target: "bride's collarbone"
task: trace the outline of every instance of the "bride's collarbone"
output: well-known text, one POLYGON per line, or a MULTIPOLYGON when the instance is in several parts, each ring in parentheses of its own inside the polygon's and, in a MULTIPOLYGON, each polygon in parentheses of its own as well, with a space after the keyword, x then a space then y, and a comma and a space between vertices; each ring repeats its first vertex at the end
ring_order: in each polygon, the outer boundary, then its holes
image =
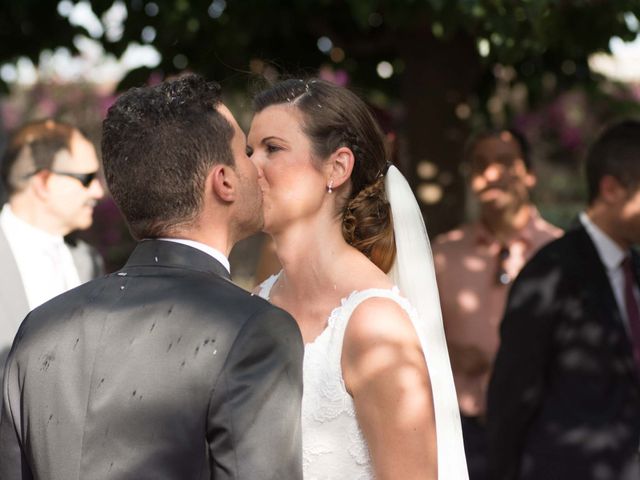
POLYGON ((279 306, 290 313, 299 323, 305 324, 321 324, 326 325, 327 320, 333 310, 340 302, 338 301, 335 305, 328 302, 325 304, 315 305, 311 302, 302 302, 294 304, 288 303, 284 303, 279 306))

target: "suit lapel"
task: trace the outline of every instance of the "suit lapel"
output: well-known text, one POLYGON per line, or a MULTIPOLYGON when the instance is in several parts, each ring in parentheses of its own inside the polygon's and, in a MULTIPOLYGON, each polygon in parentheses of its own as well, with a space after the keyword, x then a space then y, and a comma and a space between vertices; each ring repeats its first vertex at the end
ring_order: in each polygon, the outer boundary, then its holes
POLYGON ((27 298, 21 276, 16 262, 8 242, 2 228, 0 228, 0 266, 2 264, 3 274, 0 278, 0 295, 6 299, 1 304, 8 306, 9 312, 2 312, 8 315, 22 318, 29 310, 27 298))
POLYGON ((636 285, 640 287, 640 255, 636 249, 632 247, 631 251, 631 255, 634 277, 634 279, 636 283, 636 285))
POLYGON ((216 275, 230 281, 230 274, 223 265, 211 256, 195 248, 174 242, 159 240, 144 240, 139 243, 127 261, 125 268, 139 266, 164 266, 187 269, 216 275))
POLYGON ((637 382, 640 380, 634 360, 631 341, 628 334, 626 325, 621 313, 604 265, 593 242, 584 227, 580 226, 577 233, 579 239, 577 252, 580 258, 580 262, 585 270, 583 279, 594 279, 587 287, 588 300, 597 311, 589 313, 600 317, 611 334, 608 342, 613 350, 619 357, 629 375, 637 382), (611 339, 619 339, 619 341, 611 341, 611 339))

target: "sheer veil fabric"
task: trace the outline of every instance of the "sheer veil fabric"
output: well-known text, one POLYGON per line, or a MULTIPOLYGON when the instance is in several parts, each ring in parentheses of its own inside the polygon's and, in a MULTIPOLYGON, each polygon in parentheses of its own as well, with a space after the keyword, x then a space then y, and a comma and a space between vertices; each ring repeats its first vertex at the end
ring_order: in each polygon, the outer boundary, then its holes
POLYGON ((436 425, 438 468, 438 478, 442 480, 467 480, 468 477, 457 398, 444 331, 432 254, 424 221, 419 207, 412 191, 405 178, 396 167, 391 165, 385 177, 385 187, 392 214, 397 254, 393 265, 388 275, 399 288, 402 295, 407 298, 418 313, 419 322, 416 326, 424 352, 432 386, 436 425))

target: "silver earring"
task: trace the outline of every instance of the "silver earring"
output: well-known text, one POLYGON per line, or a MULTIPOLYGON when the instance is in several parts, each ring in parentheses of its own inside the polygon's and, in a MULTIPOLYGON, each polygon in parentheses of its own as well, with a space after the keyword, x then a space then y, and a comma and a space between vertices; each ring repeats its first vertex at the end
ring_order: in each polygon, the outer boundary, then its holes
POLYGON ((333 191, 333 180, 331 180, 330 179, 329 184, 327 187, 327 191, 330 195, 333 191))

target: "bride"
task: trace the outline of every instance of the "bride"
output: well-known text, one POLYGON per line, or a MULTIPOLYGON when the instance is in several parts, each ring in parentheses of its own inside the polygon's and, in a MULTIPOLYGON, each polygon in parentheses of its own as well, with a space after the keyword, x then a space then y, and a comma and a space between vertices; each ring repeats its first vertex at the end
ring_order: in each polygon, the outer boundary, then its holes
POLYGON ((283 270, 260 285, 259 294, 294 315, 305 341, 304 392, 302 409, 303 463, 305 479, 453 479, 467 479, 458 410, 443 330, 431 254, 422 218, 412 193, 399 171, 388 163, 382 134, 363 101, 348 90, 321 80, 285 80, 255 97, 255 114, 248 137, 248 151, 257 168, 264 199, 265 231, 271 235, 283 270))

